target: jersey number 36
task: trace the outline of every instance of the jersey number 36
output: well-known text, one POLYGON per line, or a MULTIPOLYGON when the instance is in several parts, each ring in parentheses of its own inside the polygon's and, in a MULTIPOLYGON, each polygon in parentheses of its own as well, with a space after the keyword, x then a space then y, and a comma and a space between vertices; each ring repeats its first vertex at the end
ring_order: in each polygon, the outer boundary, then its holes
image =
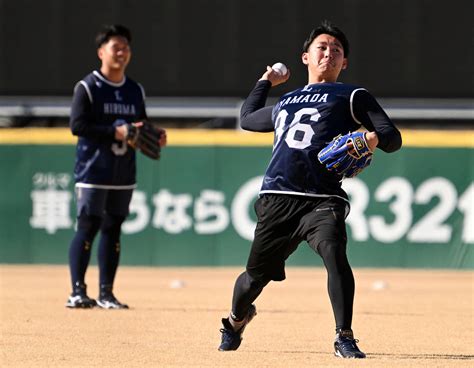
POLYGON ((277 116, 275 126, 275 142, 274 146, 276 147, 285 134, 284 140, 290 148, 299 149, 303 149, 309 147, 311 144, 311 140, 315 133, 309 122, 317 122, 321 116, 316 108, 302 108, 295 113, 292 121, 288 124, 285 124, 289 114, 286 110, 281 110, 277 116), (303 116, 309 116, 308 123, 301 123, 303 116))

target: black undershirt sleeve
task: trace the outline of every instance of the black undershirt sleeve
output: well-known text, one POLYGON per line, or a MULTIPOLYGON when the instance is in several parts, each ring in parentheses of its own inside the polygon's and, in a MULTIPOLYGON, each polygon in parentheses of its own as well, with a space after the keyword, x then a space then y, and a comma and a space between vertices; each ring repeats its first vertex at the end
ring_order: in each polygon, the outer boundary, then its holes
POLYGON ((146 105, 145 101, 146 97, 143 88, 142 89, 142 102, 140 106, 138 117, 139 121, 146 121, 148 118, 146 110, 146 105))
POLYGON ((139 115, 139 119, 140 121, 144 121, 148 119, 148 115, 147 117, 145 102, 143 101, 139 115))
POLYGON ((270 132, 274 131, 274 126, 272 120, 272 112, 273 106, 264 107, 271 87, 271 82, 264 80, 262 81, 258 81, 254 88, 246 99, 242 106, 240 116, 240 124, 243 130, 258 132, 270 132))
POLYGON ((400 131, 398 130, 382 108, 371 94, 365 90, 359 90, 355 92, 352 103, 354 115, 357 120, 362 123, 367 130, 376 132, 379 140, 378 146, 377 147, 388 153, 393 152, 401 148, 402 142, 400 131))
POLYGON ((78 84, 75 89, 71 109, 70 122, 70 127, 73 135, 100 140, 114 140, 115 132, 115 126, 98 125, 93 123, 94 119, 93 115, 92 106, 85 88, 80 84, 78 84))

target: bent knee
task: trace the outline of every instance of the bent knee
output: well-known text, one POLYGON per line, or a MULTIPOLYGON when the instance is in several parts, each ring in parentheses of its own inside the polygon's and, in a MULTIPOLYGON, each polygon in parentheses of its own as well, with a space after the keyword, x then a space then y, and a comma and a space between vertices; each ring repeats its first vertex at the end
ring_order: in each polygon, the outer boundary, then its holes
POLYGON ((255 277, 252 275, 247 271, 246 273, 245 271, 245 284, 251 289, 263 289, 271 280, 270 278, 264 277, 255 277))

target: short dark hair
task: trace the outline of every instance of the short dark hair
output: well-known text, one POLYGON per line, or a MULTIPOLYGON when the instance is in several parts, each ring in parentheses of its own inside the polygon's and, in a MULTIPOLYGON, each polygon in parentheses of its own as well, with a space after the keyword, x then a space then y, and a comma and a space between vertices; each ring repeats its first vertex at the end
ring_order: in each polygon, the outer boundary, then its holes
POLYGON ((332 36, 336 38, 342 45, 344 53, 344 57, 347 58, 349 54, 349 43, 344 33, 337 27, 330 22, 324 19, 318 27, 312 30, 309 36, 305 41, 303 45, 303 52, 307 52, 311 44, 319 35, 323 34, 327 34, 332 36))
POLYGON ((130 30, 126 27, 122 25, 118 24, 112 25, 106 25, 100 30, 95 39, 96 45, 98 49, 104 44, 108 42, 111 37, 118 36, 124 37, 131 44, 131 34, 130 30))

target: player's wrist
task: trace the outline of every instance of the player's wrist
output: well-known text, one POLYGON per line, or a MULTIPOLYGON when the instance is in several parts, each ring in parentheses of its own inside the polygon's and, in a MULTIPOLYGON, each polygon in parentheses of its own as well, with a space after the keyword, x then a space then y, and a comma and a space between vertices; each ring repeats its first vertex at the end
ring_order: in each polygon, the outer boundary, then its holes
POLYGON ((377 146, 379 142, 379 140, 377 134, 374 132, 366 132, 364 136, 365 139, 368 147, 371 152, 373 152, 377 146))

